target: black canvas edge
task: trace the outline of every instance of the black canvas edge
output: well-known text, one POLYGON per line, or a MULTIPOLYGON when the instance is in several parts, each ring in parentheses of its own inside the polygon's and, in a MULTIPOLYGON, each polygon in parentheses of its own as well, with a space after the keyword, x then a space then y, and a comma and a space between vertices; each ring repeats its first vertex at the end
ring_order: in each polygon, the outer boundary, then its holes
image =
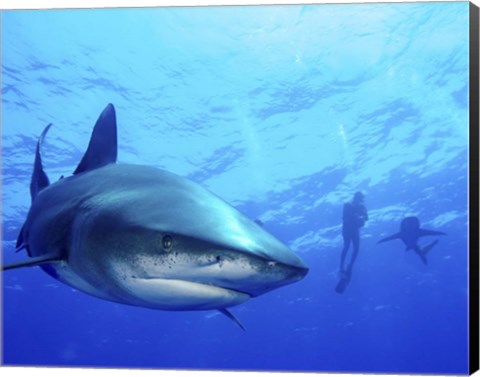
POLYGON ((479 203, 479 8, 470 1, 469 18, 469 42, 470 46, 469 59, 469 76, 469 113, 470 125, 469 134, 470 138, 469 161, 470 170, 469 175, 469 282, 469 373, 472 374, 479 369, 479 339, 480 335, 479 322, 479 210, 480 212, 479 203))

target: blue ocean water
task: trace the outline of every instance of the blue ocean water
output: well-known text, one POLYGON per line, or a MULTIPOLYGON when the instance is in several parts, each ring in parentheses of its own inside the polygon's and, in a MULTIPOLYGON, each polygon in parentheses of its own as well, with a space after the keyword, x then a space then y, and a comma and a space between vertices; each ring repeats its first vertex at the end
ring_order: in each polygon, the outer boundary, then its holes
POLYGON ((245 333, 218 312, 165 312, 121 305, 94 298, 60 283, 37 268, 17 269, 3 273, 3 362, 9 365, 88 366, 193 369, 374 372, 460 374, 468 371, 468 246, 468 2, 438 3, 374 4, 27 11, 2 11, 2 251, 4 263, 24 258, 14 252, 16 238, 30 206, 29 185, 36 140, 46 124, 54 123, 44 146, 44 164, 52 181, 72 173, 85 150, 95 120, 109 101, 116 106, 119 131, 119 161, 163 168, 190 179, 216 193, 292 248, 311 268, 305 279, 231 308, 247 329, 245 333), (361 246, 350 285, 343 295, 335 293, 342 242, 341 231, 342 207, 356 191, 364 192, 370 218, 361 232, 361 246), (397 232, 402 218, 417 215, 424 227, 447 232, 428 255, 428 267, 398 240, 378 245, 377 240, 397 232))

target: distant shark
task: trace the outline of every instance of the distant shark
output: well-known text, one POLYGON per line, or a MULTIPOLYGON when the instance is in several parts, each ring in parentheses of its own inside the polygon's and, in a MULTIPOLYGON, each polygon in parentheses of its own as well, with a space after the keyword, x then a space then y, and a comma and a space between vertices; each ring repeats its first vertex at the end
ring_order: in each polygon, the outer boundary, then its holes
POLYGON ((109 103, 96 122, 87 150, 73 175, 51 184, 43 168, 41 151, 44 138, 51 125, 47 126, 38 140, 30 188, 32 204, 17 241, 17 252, 25 248, 30 259, 21 262, 3 266, 4 270, 28 266, 39 266, 50 275, 62 282, 99 298, 125 304, 163 310, 218 310, 243 327, 227 308, 241 303, 274 289, 301 280, 308 272, 308 266, 285 245, 224 201, 192 181, 163 170, 145 166, 117 164, 117 130, 114 106, 109 103))
POLYGON ((422 248, 418 244, 419 237, 441 235, 447 235, 443 232, 430 230, 420 228, 420 220, 416 217, 407 217, 402 220, 400 227, 400 232, 394 234, 377 242, 380 243, 396 239, 399 239, 403 241, 406 247, 406 251, 410 250, 414 250, 416 254, 420 257, 424 264, 428 264, 426 257, 427 253, 439 242, 436 240, 422 248))

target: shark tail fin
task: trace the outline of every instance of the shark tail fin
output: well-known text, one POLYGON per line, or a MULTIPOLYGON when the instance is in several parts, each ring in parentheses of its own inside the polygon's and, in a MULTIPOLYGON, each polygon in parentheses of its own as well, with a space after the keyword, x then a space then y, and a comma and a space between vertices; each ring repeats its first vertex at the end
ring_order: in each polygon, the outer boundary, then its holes
POLYGON ((30 188, 32 202, 38 193, 50 184, 48 177, 43 169, 41 150, 46 135, 52 124, 49 124, 43 131, 39 138, 37 143, 35 156, 34 167, 31 179, 30 188))
POLYGON ((440 231, 436 231, 424 229, 419 229, 420 235, 421 236, 431 236, 442 235, 446 235, 446 233, 440 231))
POLYGON ((221 308, 223 309, 218 309, 219 311, 230 319, 234 321, 243 331, 246 331, 245 327, 244 327, 238 319, 229 311, 225 308, 221 308))
POLYGON ((108 104, 97 120, 92 133, 88 147, 82 159, 73 174, 77 174, 103 167, 104 166, 116 162, 117 158, 117 135, 116 118, 114 106, 112 104, 108 104))
POLYGON ((377 242, 377 243, 381 243, 396 239, 400 239, 401 237, 401 233, 396 233, 388 237, 384 238, 377 242))
POLYGON ((19 262, 15 262, 10 264, 6 264, 2 265, 2 270, 4 271, 18 268, 36 266, 40 265, 54 262, 59 261, 59 260, 58 256, 50 254, 46 254, 38 257, 31 258, 27 260, 19 262))

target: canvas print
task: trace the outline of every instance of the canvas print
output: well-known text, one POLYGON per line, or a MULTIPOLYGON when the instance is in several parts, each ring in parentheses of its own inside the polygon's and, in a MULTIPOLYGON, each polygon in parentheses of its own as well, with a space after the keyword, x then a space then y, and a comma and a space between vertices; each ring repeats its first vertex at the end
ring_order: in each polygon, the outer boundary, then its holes
POLYGON ((469 2, 431 3, 335 4, 34 10, 2 10, 2 194, 3 364, 10 366, 54 366, 263 371, 464 374, 469 371, 469 112, 470 6, 469 2))

